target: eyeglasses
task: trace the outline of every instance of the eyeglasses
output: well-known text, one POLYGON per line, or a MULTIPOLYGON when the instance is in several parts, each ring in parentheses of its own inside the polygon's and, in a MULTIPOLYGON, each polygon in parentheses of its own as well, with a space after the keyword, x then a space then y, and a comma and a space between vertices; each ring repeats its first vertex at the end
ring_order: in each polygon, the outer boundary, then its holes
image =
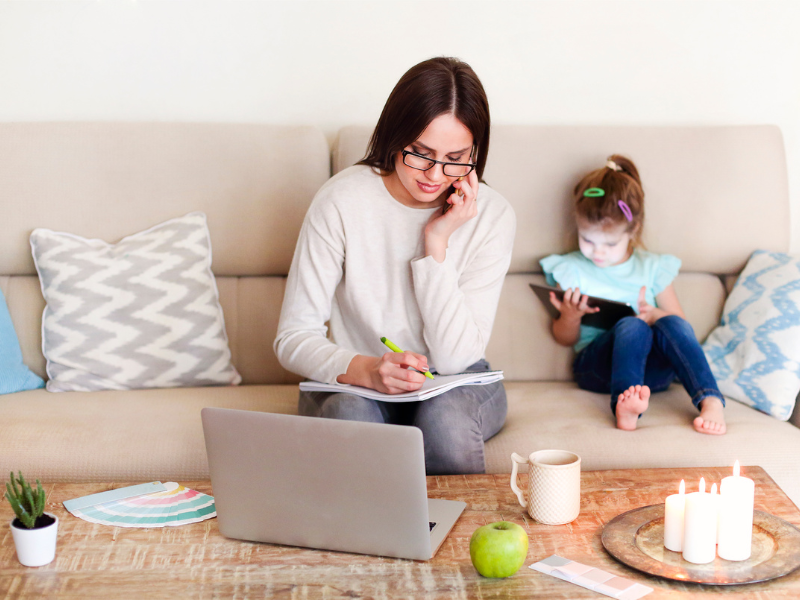
POLYGON ((407 150, 402 150, 403 163, 411 168, 423 171, 429 170, 437 164, 441 164, 445 176, 452 177, 463 177, 469 174, 475 168, 477 163, 464 163, 440 161, 428 158, 407 150))

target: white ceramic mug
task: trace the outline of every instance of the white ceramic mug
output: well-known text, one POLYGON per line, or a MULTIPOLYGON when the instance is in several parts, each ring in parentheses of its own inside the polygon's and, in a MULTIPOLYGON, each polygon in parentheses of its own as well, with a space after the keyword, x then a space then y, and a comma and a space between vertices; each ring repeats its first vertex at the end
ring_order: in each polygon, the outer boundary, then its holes
POLYGON ((580 457, 572 452, 551 449, 532 452, 527 459, 515 453, 511 454, 512 462, 511 487, 517 496, 521 505, 526 508, 530 516, 540 523, 555 525, 569 523, 578 517, 580 506, 580 457), (526 503, 524 493, 516 483, 519 464, 528 464, 528 498, 526 503))

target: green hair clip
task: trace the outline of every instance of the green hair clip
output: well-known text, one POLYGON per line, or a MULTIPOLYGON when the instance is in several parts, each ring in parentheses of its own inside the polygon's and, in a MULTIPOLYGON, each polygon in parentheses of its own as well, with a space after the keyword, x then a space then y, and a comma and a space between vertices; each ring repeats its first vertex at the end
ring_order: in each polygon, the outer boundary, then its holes
POLYGON ((605 192, 602 188, 592 187, 594 188, 589 188, 584 191, 583 194, 584 197, 601 197, 605 196, 605 192))

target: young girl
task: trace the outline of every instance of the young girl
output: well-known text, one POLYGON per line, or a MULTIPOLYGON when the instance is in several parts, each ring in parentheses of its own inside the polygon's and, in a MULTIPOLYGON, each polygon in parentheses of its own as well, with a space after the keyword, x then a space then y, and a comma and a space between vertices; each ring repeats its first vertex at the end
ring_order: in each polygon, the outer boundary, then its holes
POLYGON ((637 169, 630 159, 613 154, 604 166, 585 175, 574 189, 575 211, 580 251, 546 257, 540 263, 550 285, 557 285, 566 291, 560 302, 552 292, 549 300, 562 313, 553 323, 553 335, 560 345, 574 345, 577 354, 573 366, 575 380, 582 389, 611 394, 611 408, 620 429, 635 430, 639 416, 647 410, 651 392, 665 391, 677 376, 701 413, 692 423, 699 433, 724 434, 726 430, 723 411, 724 401, 693 330, 686 320, 672 284, 682 262, 674 256, 653 254, 642 249, 640 239, 644 218, 644 194, 637 169), (581 325, 581 316, 600 310, 587 305, 587 294, 629 303, 636 308, 637 316, 622 318, 610 331, 581 325))

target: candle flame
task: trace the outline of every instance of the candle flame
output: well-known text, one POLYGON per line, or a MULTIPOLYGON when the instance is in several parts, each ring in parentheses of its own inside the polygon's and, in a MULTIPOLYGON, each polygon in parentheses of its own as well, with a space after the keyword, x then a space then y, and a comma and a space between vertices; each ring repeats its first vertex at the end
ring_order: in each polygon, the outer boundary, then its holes
POLYGON ((683 495, 685 492, 685 483, 683 479, 680 481, 679 490, 679 494, 683 495))
POLYGON ((736 460, 734 464, 733 471, 733 475, 737 478, 740 474, 740 465, 738 460, 736 460))
POLYGON ((716 494, 717 492, 717 484, 715 483, 713 484, 712 484, 710 493, 712 494, 716 494))
POLYGON ((705 491, 705 481, 704 477, 701 477, 700 480, 699 487, 699 491, 700 493, 704 493, 705 491))

